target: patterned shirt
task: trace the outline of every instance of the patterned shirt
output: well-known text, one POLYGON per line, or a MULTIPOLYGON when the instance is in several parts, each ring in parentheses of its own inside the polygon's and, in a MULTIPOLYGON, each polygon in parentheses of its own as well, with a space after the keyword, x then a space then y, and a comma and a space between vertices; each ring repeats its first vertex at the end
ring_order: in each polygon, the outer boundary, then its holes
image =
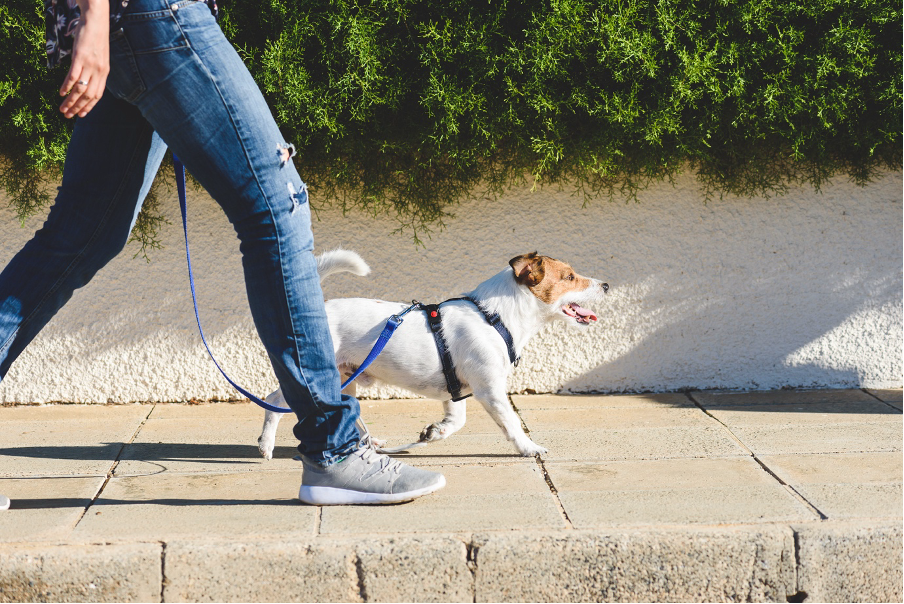
MULTIPOLYGON (((79 23, 80 17, 80 9, 76 0, 45 0, 46 46, 48 68, 56 67, 66 55, 72 54, 73 35, 79 23)), ((110 22, 111 32, 119 24, 130 0, 110 0, 110 22)), ((206 2, 215 18, 218 13, 216 0, 196 0, 206 2)))

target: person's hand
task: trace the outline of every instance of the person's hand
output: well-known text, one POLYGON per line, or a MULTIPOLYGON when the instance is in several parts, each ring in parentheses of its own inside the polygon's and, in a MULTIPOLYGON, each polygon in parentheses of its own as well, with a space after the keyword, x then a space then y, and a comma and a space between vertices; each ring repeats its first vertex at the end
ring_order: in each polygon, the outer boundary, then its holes
POLYGON ((67 118, 82 117, 88 114, 102 96, 109 71, 109 0, 77 0, 81 10, 81 19, 74 35, 74 39, 71 66, 60 90, 60 95, 66 97, 59 109, 67 118))

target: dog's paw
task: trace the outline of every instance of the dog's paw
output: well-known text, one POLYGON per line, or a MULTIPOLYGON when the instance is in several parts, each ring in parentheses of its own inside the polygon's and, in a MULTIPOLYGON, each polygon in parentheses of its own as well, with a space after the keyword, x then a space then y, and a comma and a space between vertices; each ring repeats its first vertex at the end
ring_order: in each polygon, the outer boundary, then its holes
POLYGON ((527 443, 521 443, 517 444, 518 451, 522 456, 529 457, 544 456, 548 454, 547 449, 538 445, 532 441, 528 441, 527 443))
POLYGON ((261 455, 263 457, 268 461, 272 459, 272 455, 274 448, 275 442, 271 440, 260 437, 258 440, 258 448, 261 455))
POLYGON ((419 436, 419 442, 431 442, 444 439, 448 436, 447 431, 439 422, 435 422, 426 426, 421 432, 419 436))

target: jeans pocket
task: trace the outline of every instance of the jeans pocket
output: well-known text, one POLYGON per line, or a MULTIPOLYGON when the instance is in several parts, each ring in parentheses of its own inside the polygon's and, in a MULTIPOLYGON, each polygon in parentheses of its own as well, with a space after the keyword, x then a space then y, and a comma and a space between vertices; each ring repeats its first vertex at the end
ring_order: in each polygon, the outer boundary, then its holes
POLYGON ((146 91, 146 87, 140 75, 130 44, 122 28, 111 33, 110 40, 110 71, 106 86, 117 97, 128 102, 134 102, 146 91))
POLYGON ((148 12, 127 13, 123 18, 122 27, 135 56, 145 55, 189 48, 189 44, 183 32, 176 19, 177 12, 194 3, 194 0, 182 0, 171 5, 167 9, 148 12))

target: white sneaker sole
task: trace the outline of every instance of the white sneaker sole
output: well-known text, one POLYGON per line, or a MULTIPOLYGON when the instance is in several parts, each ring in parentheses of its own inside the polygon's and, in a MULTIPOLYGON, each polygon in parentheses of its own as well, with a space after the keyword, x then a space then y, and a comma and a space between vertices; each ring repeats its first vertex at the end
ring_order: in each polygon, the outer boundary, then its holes
POLYGON ((425 488, 399 493, 370 493, 332 487, 312 486, 301 485, 298 498, 303 502, 312 505, 374 505, 399 503, 409 501, 436 491, 444 487, 446 483, 444 476, 440 476, 440 479, 435 483, 425 488))
POLYGON ((9 498, 5 496, 1 495, 0 496, 0 511, 9 509, 11 502, 9 498))

